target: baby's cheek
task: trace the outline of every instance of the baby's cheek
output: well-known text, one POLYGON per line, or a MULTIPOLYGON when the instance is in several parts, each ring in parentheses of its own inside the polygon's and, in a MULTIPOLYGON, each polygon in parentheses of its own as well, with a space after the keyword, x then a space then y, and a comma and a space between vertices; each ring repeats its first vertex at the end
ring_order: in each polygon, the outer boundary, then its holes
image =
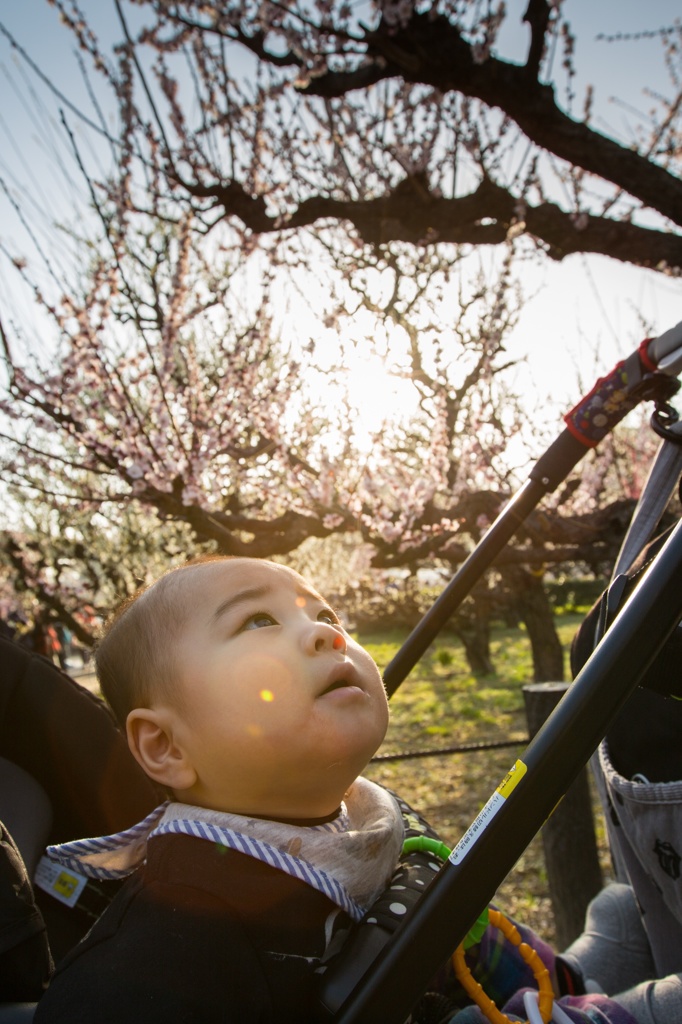
POLYGON ((285 663, 273 655, 262 653, 250 653, 238 657, 233 664, 233 676, 240 679, 242 694, 250 699, 256 698, 258 710, 274 708, 292 691, 294 683, 293 673, 285 663))

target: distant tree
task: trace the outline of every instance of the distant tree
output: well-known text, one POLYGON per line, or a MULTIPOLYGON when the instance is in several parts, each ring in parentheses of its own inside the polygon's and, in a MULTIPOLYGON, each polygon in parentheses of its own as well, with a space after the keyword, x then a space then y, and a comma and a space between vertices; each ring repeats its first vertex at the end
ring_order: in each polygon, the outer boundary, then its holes
POLYGON ((158 519, 136 503, 96 505, 61 503, 56 498, 36 500, 23 491, 12 496, 22 520, 20 528, 4 531, 0 541, 0 593, 9 607, 22 613, 27 625, 43 617, 67 626, 78 642, 88 647, 92 645, 102 624, 117 605, 174 564, 180 564, 196 550, 189 527, 183 523, 159 523, 158 519))

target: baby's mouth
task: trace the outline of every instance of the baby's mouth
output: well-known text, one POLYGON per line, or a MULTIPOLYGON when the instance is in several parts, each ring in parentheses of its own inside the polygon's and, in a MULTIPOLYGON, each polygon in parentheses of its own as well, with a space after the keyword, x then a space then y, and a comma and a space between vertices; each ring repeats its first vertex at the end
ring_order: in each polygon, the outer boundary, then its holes
POLYGON ((323 696, 335 690, 355 685, 350 682, 344 679, 340 679, 332 683, 323 690, 318 696, 323 696))
POLYGON ((319 698, 339 689, 350 688, 361 688, 357 673, 352 665, 347 663, 337 665, 332 671, 327 678, 327 685, 318 693, 319 698))

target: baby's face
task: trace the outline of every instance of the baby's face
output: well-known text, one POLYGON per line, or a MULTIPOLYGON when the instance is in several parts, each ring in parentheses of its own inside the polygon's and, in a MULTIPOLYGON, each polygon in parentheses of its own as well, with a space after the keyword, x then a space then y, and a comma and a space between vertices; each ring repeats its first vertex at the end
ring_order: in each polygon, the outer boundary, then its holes
POLYGON ((317 817, 331 813, 382 742, 388 723, 387 701, 380 674, 370 655, 345 632, 331 608, 300 576, 282 565, 247 559, 203 564, 184 571, 188 617, 177 643, 179 700, 175 723, 176 733, 197 772, 197 783, 191 790, 176 795, 190 803, 238 813, 282 817, 317 817))

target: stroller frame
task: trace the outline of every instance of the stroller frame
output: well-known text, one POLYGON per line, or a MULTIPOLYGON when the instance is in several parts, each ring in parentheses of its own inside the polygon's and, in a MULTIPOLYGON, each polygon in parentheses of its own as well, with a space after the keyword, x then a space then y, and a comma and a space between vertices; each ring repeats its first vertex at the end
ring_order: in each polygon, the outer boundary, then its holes
MULTIPOLYGON (((321 1018, 345 1024, 402 1024, 432 978, 464 936, 591 756, 612 721, 682 618, 682 520, 652 563, 633 595, 549 718, 473 822, 416 906, 392 935, 360 924, 324 977, 321 992, 321 1018)), ((660 410, 680 385, 670 378, 682 368, 682 323, 658 338, 643 342, 638 351, 614 369, 566 416, 567 428, 534 466, 528 482, 502 513, 386 669, 384 678, 389 694, 394 692, 473 585, 539 500, 560 483, 590 447, 594 446, 641 400, 652 397, 660 410), (601 414, 596 430, 593 413, 624 379, 626 386, 605 424, 601 414)))

